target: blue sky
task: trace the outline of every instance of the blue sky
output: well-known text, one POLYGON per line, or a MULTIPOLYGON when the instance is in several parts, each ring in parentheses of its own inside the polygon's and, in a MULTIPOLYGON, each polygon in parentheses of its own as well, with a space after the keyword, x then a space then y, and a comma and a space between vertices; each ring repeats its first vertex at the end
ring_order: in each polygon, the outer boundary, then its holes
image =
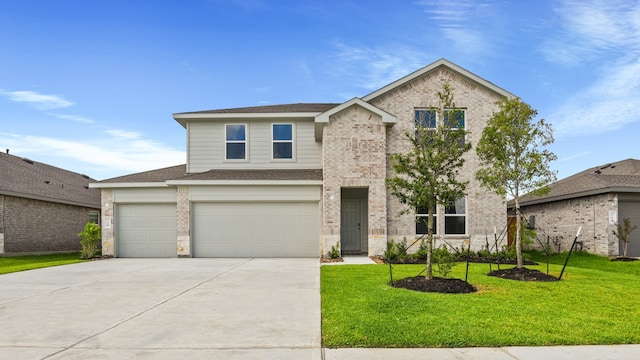
POLYGON ((343 102, 355 96, 362 96, 443 57, 522 98, 554 127, 556 142, 551 148, 560 158, 552 164, 562 178, 591 167, 628 158, 640 159, 640 55, 640 1, 568 1, 455 0, 449 1, 307 0, 139 0, 1 0, 0 5, 0 148, 17 155, 102 179, 185 163, 185 130, 170 116, 175 112, 301 102, 343 102))

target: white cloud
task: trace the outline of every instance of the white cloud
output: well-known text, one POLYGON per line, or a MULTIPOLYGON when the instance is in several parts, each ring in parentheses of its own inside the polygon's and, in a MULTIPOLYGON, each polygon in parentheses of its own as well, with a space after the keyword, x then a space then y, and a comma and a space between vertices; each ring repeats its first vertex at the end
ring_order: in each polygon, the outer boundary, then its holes
POLYGON ((357 87, 370 91, 384 86, 412 72, 425 65, 421 60, 429 57, 415 49, 392 48, 375 48, 350 46, 342 43, 336 43, 336 52, 330 56, 332 75, 347 79, 346 83, 350 83, 357 87))
POLYGON ((73 103, 57 95, 46 95, 31 91, 8 91, 0 90, 0 95, 4 95, 12 102, 24 103, 39 110, 47 110, 70 107, 73 103))
POLYGON ((184 151, 180 151, 144 138, 134 133, 120 130, 108 130, 105 138, 74 140, 7 133, 1 133, 6 147, 11 149, 11 153, 31 158, 37 161, 54 158, 60 160, 50 164, 55 166, 59 163, 73 163, 74 171, 82 172, 92 177, 97 177, 96 174, 105 174, 110 177, 167 167, 184 163, 186 158, 184 151))
POLYGON ((626 64, 611 64, 610 71, 582 92, 567 100, 565 104, 548 118, 554 125, 556 132, 559 136, 569 136, 595 134, 618 129, 627 124, 638 121, 637 109, 640 98, 640 59, 635 62, 626 64))
POLYGON ((60 114, 49 113, 48 115, 64 120, 68 120, 80 123, 84 123, 89 124, 96 123, 93 119, 86 117, 78 115, 60 114))
POLYGON ((566 0, 561 2, 554 10, 558 18, 557 22, 560 29, 554 36, 542 44, 541 51, 549 61, 569 65, 577 65, 586 61, 592 61, 601 56, 607 56, 616 51, 622 56, 629 55, 630 51, 636 54, 640 49, 640 2, 624 0, 600 0, 594 1, 566 0))

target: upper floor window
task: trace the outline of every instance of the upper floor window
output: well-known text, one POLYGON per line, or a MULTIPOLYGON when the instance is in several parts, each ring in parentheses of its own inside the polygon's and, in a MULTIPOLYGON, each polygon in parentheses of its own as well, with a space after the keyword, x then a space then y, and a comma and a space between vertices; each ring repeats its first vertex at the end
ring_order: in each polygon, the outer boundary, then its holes
POLYGON ((453 129, 465 129, 465 123, 466 113, 464 109, 459 109, 454 113, 449 110, 445 110, 443 114, 444 119, 438 119, 437 112, 431 109, 415 109, 415 126, 418 127, 430 128, 435 129, 439 124, 453 129))
POLYGON ((445 212, 444 216, 445 220, 445 234, 460 235, 466 234, 466 199, 467 198, 463 197, 449 202, 445 207, 445 212))
POLYGON ((246 154, 247 137, 246 124, 226 124, 225 127, 225 152, 227 160, 243 160, 247 159, 246 154))
MULTIPOLYGON (((458 109, 455 113, 450 110, 444 110, 443 115, 443 119, 439 119, 436 111, 431 109, 415 109, 415 120, 416 136, 418 132, 417 128, 436 129, 438 125, 444 126, 452 130, 465 129, 465 125, 466 113, 464 109, 458 109)), ((464 139, 461 139, 462 143, 464 143, 464 139)))
POLYGON ((294 131, 293 124, 272 124, 272 159, 293 159, 294 147, 294 140, 293 135, 294 131))

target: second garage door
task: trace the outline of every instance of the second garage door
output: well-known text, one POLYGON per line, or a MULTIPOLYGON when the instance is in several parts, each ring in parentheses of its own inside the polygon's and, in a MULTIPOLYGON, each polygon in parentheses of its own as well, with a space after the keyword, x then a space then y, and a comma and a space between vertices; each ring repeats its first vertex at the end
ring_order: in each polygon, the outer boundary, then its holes
POLYGON ((117 219, 116 223, 117 231, 117 256, 122 257, 177 257, 177 249, 176 210, 176 204, 149 204, 143 205, 127 204, 117 206, 117 219))
POLYGON ((286 203, 282 202, 262 202, 251 203, 217 202, 215 203, 195 203, 193 207, 193 256, 198 257, 315 257, 319 256, 319 206, 317 202, 286 203))

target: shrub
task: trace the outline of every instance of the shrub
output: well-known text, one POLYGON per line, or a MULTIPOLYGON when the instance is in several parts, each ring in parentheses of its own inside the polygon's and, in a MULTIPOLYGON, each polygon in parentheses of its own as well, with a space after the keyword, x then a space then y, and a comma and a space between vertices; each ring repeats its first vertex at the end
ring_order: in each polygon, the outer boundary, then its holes
POLYGON ((96 257, 99 251, 99 242, 101 239, 101 227, 97 224, 89 222, 85 226, 83 231, 78 234, 81 239, 80 243, 82 247, 80 254, 82 259, 90 259, 96 257))
POLYGON ((331 246, 331 248, 328 252, 328 257, 331 259, 335 259, 340 258, 340 244, 338 241, 335 245, 331 246))
POLYGON ((433 250, 433 260, 436 265, 436 272, 442 277, 447 277, 453 268, 456 264, 456 255, 452 254, 448 249, 446 245, 442 245, 441 247, 433 250))
POLYGON ((397 252, 397 257, 402 260, 406 259, 407 257, 407 250, 408 250, 406 237, 404 237, 403 240, 395 244, 396 254, 397 252))

